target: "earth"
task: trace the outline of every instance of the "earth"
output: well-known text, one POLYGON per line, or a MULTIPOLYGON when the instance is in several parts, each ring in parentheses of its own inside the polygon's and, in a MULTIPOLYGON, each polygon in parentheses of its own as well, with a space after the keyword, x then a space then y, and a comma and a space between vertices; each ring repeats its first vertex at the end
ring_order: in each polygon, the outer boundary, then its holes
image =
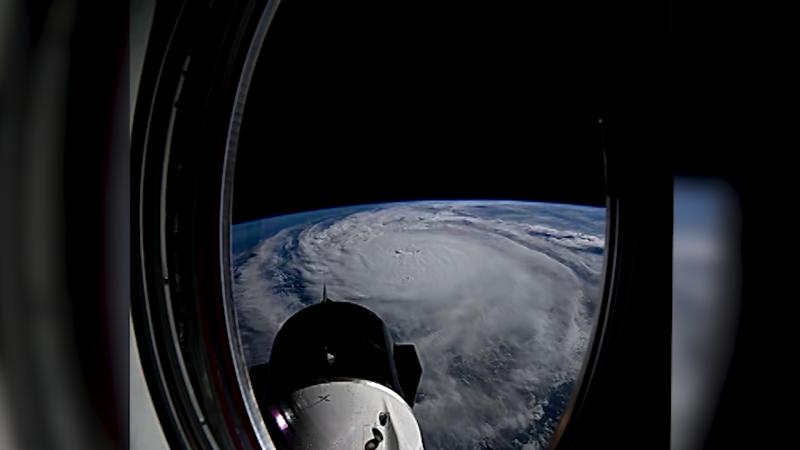
POLYGON ((396 343, 414 343, 424 369, 413 410, 418 420, 426 449, 546 449, 575 385, 591 334, 595 304, 600 298, 606 209, 572 205, 499 201, 431 201, 354 206, 269 218, 232 227, 234 293, 240 334, 248 367, 268 361, 274 337, 283 323, 296 312, 321 300, 323 282, 331 299, 362 304, 380 316, 389 327, 396 343))

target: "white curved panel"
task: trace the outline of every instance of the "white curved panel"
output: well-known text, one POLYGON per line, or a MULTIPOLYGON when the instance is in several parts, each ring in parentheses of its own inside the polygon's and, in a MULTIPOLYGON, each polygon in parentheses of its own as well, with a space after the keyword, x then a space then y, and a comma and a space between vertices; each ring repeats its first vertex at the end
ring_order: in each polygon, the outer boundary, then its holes
POLYGON ((369 381, 356 380, 328 382, 308 387, 291 394, 291 403, 280 411, 275 406, 269 409, 279 428, 295 437, 291 440, 293 448, 308 450, 365 449, 368 442, 378 437, 376 450, 422 450, 421 434, 411 408, 398 394, 386 387, 369 381), (381 413, 385 413, 387 419, 381 423, 381 413))

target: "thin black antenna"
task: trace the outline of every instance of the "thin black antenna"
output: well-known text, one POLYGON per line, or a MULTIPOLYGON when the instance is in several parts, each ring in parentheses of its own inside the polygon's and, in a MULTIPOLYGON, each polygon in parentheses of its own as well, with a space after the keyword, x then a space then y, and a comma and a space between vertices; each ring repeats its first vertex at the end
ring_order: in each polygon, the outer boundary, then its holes
POLYGON ((324 304, 326 303, 328 299, 327 298, 326 289, 326 285, 324 282, 323 287, 322 302, 320 303, 324 304))

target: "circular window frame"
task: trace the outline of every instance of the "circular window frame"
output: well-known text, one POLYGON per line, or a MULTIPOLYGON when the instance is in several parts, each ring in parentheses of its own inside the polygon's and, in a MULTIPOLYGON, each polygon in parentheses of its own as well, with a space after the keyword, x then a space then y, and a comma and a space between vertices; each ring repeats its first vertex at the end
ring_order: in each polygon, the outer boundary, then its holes
MULTIPOLYGON (((249 84, 262 43, 280 1, 244 0, 236 2, 213 2, 208 5, 186 3, 162 7, 155 17, 174 26, 157 28, 165 35, 151 38, 151 51, 147 53, 132 135, 133 179, 138 181, 131 194, 135 220, 132 229, 133 272, 132 315, 146 379, 167 440, 173 448, 274 449, 255 402, 242 353, 232 299, 230 257, 230 245, 232 182, 238 136, 249 84)), ((633 253, 632 243, 622 239, 634 229, 634 209, 621 192, 628 189, 616 155, 604 148, 607 201, 602 298, 595 312, 593 331, 578 380, 549 448, 569 447, 577 435, 581 408, 624 315, 627 280, 624 260, 633 253)), ((602 133, 602 121, 598 119, 597 132, 602 133)))

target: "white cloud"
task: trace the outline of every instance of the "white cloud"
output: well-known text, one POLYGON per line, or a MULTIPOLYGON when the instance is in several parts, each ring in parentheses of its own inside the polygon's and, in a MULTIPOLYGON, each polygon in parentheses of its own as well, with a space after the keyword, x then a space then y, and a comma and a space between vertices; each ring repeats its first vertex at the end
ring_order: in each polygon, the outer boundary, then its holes
POLYGON ((427 439, 435 449, 455 440, 464 444, 484 441, 497 443, 510 430, 524 430, 542 417, 548 391, 556 384, 574 379, 580 368, 592 326, 581 305, 590 294, 587 289, 601 271, 602 255, 582 251, 603 246, 603 237, 537 225, 533 214, 525 221, 467 215, 463 208, 487 203, 406 204, 349 215, 340 220, 284 231, 262 243, 251 259, 238 268, 235 296, 247 361, 250 365, 267 361, 272 340, 283 322, 302 307, 304 293, 317 300, 324 282, 332 299, 365 304, 408 341, 416 344, 424 370, 420 390, 426 398, 414 408, 427 439), (576 270, 588 268, 580 277, 576 270), (282 286, 293 282, 290 290, 282 286))

